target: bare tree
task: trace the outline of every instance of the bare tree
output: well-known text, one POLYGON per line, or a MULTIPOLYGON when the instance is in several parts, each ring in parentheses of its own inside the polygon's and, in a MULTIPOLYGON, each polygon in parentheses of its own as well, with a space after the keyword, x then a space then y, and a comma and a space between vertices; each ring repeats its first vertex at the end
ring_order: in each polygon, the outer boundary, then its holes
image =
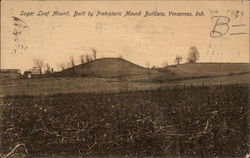
POLYGON ((75 66, 75 61, 73 56, 70 56, 70 66, 73 67, 75 66))
POLYGON ((191 48, 190 46, 189 53, 187 59, 189 63, 196 63, 199 59, 199 53, 198 49, 194 46, 192 46, 191 48))
POLYGON ((41 59, 37 58, 33 60, 35 67, 39 70, 40 78, 42 74, 42 70, 44 65, 44 61, 41 59))
POLYGON ((92 49, 93 55, 94 60, 95 60, 97 55, 97 52, 94 48, 92 49))
POLYGON ((92 61, 92 59, 90 55, 88 54, 85 55, 86 62, 88 62, 92 61))
POLYGON ((69 65, 72 69, 73 73, 74 76, 75 74, 75 61, 73 56, 70 56, 70 61, 69 65))
POLYGON ((85 56, 83 55, 80 56, 80 61, 82 69, 82 76, 83 74, 84 70, 85 56))
POLYGON ((80 58, 80 63, 83 64, 85 63, 85 59, 84 55, 81 55, 80 58))
POLYGON ((182 62, 182 57, 179 55, 177 55, 175 59, 175 63, 180 64, 181 60, 182 62))
POLYGON ((90 55, 88 54, 86 54, 85 57, 87 64, 86 62, 86 67, 87 77, 89 74, 89 62, 93 60, 92 59, 90 55))
POLYGON ((47 74, 51 73, 51 68, 48 62, 47 64, 46 62, 45 66, 46 68, 45 73, 47 74))

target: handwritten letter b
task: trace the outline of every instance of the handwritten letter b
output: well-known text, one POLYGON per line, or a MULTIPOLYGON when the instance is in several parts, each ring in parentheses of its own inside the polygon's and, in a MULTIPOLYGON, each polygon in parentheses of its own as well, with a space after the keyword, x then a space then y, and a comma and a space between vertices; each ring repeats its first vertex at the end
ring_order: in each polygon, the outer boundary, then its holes
POLYGON ((228 23, 230 22, 230 18, 225 16, 213 16, 211 19, 211 20, 216 19, 216 21, 213 29, 210 33, 210 35, 213 39, 214 38, 220 37, 228 33, 229 29, 229 27, 228 23))

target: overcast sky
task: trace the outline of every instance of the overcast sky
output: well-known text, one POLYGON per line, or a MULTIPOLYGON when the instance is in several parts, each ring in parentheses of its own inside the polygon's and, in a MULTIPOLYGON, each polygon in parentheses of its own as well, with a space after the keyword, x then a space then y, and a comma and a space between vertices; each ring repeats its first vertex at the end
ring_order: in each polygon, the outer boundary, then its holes
MULTIPOLYGON (((79 56, 83 54, 91 54, 92 48, 97 49, 97 58, 108 57, 116 57, 121 56, 125 59, 144 67, 148 61, 151 65, 160 66, 164 63, 174 64, 174 59, 176 55, 180 55, 185 58, 188 53, 188 49, 192 46, 196 46, 200 53, 200 58, 199 62, 249 62, 249 34, 233 35, 229 35, 238 32, 249 33, 249 11, 247 2, 228 2, 230 1, 208 3, 195 1, 194 3, 185 1, 181 2, 148 1, 134 2, 105 2, 101 1, 95 2, 83 2, 77 1, 71 2, 51 1, 17 2, 3 2, 1 6, 1 29, 2 33, 1 40, 1 68, 17 68, 23 71, 33 67, 33 59, 40 58, 51 65, 56 70, 59 63, 68 63, 71 55, 79 64, 79 56), (86 16, 72 17, 73 11, 119 11, 124 12, 129 10, 134 11, 142 11, 142 15, 146 11, 155 11, 157 7, 157 12, 165 12, 167 16, 163 17, 90 17, 86 16), (209 35, 214 26, 217 19, 211 19, 212 15, 221 16, 228 16, 230 20, 228 33, 221 37, 213 38, 209 35), (168 11, 179 12, 190 12, 194 14, 197 11, 203 11, 206 16, 168 16, 168 11), (12 16, 19 18, 27 28, 24 28, 18 37, 13 35, 13 31, 17 29, 12 16), (50 16, 46 17, 36 16, 20 16, 21 11, 38 12, 41 11, 50 11, 50 16), (65 11, 69 11, 72 16, 54 17, 50 17, 54 10, 65 11), (239 16, 235 17, 227 10, 239 10, 239 16), (218 12, 214 14, 210 14, 212 10, 218 12), (232 25, 240 25, 245 24, 238 27, 232 27, 232 25), (18 44, 21 44, 18 49, 18 44)), ((223 32, 223 28, 217 27, 223 32)))

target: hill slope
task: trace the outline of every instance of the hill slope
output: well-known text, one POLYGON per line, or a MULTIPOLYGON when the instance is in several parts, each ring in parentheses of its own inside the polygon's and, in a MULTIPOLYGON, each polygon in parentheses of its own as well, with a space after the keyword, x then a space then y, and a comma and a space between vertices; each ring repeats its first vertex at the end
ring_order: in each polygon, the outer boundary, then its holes
POLYGON ((80 76, 94 77, 105 78, 113 78, 125 80, 147 80, 150 78, 150 80, 167 81, 184 79, 205 78, 210 77, 227 76, 243 74, 250 73, 250 63, 204 63, 186 64, 174 65, 161 68, 157 69, 150 69, 150 76, 148 74, 148 69, 135 64, 121 58, 100 58, 102 59, 97 59, 87 63, 78 65, 73 68, 69 68, 64 70, 60 72, 53 73, 52 76, 56 77, 57 76, 63 77, 80 76))
MULTIPOLYGON (((121 58, 100 58, 102 59, 97 59, 87 63, 78 65, 73 68, 69 68, 64 70, 60 72, 54 73, 53 76, 59 76, 63 77, 72 76, 86 76, 91 77, 112 78, 128 79, 137 80, 141 80, 148 79, 148 69, 135 64, 125 60, 121 58)), ((164 74, 155 70, 150 70, 150 76, 153 78, 157 76, 158 77, 164 75, 164 74)))
POLYGON ((250 73, 250 64, 246 63, 198 63, 194 64, 184 64, 169 66, 163 68, 157 69, 160 71, 165 73, 166 74, 171 74, 167 76, 171 79, 192 78, 204 77, 208 77, 223 76, 241 74, 250 73))

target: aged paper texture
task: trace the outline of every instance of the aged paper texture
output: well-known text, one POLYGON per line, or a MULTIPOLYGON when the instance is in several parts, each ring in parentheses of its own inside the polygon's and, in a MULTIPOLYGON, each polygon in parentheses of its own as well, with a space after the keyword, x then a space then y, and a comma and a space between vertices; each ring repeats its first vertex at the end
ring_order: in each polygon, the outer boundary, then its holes
POLYGON ((249 157, 249 78, 250 74, 249 63, 249 1, 129 1, 1 1, 1 65, 0 102, 1 116, 0 157, 144 157, 249 157))

